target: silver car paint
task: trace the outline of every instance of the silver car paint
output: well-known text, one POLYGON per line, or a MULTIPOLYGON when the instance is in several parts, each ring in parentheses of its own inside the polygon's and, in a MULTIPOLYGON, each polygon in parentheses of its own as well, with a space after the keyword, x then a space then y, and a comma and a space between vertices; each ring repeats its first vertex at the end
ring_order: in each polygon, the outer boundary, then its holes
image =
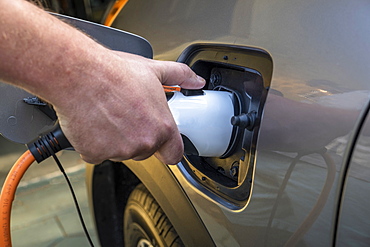
POLYGON ((370 120, 368 115, 361 132, 357 141, 355 144, 353 153, 350 160, 348 174, 345 181, 345 191, 343 194, 343 201, 341 213, 339 220, 339 225, 337 234, 338 238, 339 246, 368 246, 370 241, 369 231, 370 197, 367 193, 370 184, 370 165, 369 167, 370 154, 369 150, 370 142, 369 136, 370 120))
MULTIPOLYGON (((328 246, 332 245, 333 224, 338 203, 337 198, 342 176, 342 166, 346 161, 345 151, 351 140, 351 133, 369 99, 370 57, 370 8, 367 1, 316 1, 292 1, 226 1, 168 0, 156 1, 130 0, 113 26, 144 36, 152 44, 156 59, 175 60, 184 48, 193 43, 202 42, 212 42, 252 46, 266 49, 273 57, 274 67, 271 87, 285 96, 278 98, 270 92, 266 103, 261 127, 253 192, 249 204, 241 210, 233 211, 220 205, 203 194, 190 184, 178 167, 171 167, 218 246, 328 246)), ((340 221, 338 240, 340 246, 370 244, 369 224, 370 220, 368 192, 369 187, 368 142, 363 142, 361 149, 357 145, 357 153, 363 153, 362 163, 353 162, 344 202, 343 215, 340 221)))

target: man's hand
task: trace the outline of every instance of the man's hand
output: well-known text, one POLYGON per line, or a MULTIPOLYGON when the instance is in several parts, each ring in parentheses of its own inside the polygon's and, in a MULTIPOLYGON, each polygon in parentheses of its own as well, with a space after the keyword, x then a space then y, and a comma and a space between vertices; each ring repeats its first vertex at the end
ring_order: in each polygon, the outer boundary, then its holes
POLYGON ((182 140, 167 104, 162 84, 172 85, 177 84, 184 88, 198 89, 204 86, 204 80, 193 73, 187 65, 171 62, 163 62, 151 60, 129 54, 116 52, 115 71, 114 79, 107 81, 102 81, 94 85, 83 88, 83 94, 70 98, 56 107, 62 128, 67 137, 73 146, 82 156, 85 161, 92 163, 98 163, 105 159, 118 160, 134 159, 139 160, 147 158, 154 153, 163 162, 169 164, 175 164, 181 160, 183 152, 182 140))
POLYGON ((155 153, 158 158, 168 164, 174 164, 181 160, 183 150, 182 141, 167 104, 162 85, 180 85, 185 88, 200 88, 204 86, 204 80, 198 77, 185 65, 172 62, 160 62, 125 53, 108 50, 77 30, 69 26, 24 0, 0 1, 0 80, 21 87, 51 103, 55 108, 59 117, 61 126, 66 136, 86 162, 98 163, 106 159, 118 160, 133 159, 144 159, 155 153))

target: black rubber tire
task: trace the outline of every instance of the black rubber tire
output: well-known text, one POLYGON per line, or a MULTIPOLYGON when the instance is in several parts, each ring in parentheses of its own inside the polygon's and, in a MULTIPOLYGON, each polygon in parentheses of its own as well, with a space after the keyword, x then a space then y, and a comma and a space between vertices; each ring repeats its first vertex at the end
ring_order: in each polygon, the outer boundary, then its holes
POLYGON ((124 239, 126 247, 158 246, 161 247, 179 247, 184 245, 171 223, 161 208, 153 197, 143 184, 139 184, 131 193, 126 205, 124 213, 124 239))

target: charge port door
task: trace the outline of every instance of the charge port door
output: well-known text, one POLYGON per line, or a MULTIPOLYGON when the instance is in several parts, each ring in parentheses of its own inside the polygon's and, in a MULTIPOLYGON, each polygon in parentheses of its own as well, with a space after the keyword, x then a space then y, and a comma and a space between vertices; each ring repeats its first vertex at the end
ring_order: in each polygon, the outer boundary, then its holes
POLYGON ((178 62, 186 63, 199 75, 206 79, 207 83, 204 89, 210 90, 227 91, 233 94, 236 118, 233 119, 233 131, 232 140, 228 149, 222 156, 213 158, 194 155, 186 155, 180 165, 180 169, 185 177, 195 186, 211 198, 232 209, 237 209, 246 205, 250 197, 254 176, 256 148, 259 130, 259 125, 262 115, 264 105, 271 81, 273 64, 271 56, 264 50, 249 47, 229 45, 211 44, 194 44, 186 49, 179 57, 178 62), (238 120, 249 117, 254 123, 247 125, 238 120))

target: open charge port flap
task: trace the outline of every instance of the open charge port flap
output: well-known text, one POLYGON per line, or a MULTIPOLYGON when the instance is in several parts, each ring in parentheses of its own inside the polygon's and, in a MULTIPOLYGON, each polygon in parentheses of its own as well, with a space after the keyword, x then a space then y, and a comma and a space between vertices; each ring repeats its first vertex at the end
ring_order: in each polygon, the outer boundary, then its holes
POLYGON ((269 86, 271 77, 272 69, 272 61, 267 52, 253 48, 221 45, 200 44, 187 48, 177 61, 186 63, 198 74, 207 80, 205 90, 227 91, 233 94, 235 110, 235 115, 247 124, 234 124, 232 137, 227 151, 220 157, 201 157, 197 155, 186 155, 185 159, 180 168, 186 177, 190 176, 192 183, 213 199, 232 209, 238 209, 246 204, 250 195, 253 182, 255 147, 257 141, 259 126, 259 121, 269 86))

